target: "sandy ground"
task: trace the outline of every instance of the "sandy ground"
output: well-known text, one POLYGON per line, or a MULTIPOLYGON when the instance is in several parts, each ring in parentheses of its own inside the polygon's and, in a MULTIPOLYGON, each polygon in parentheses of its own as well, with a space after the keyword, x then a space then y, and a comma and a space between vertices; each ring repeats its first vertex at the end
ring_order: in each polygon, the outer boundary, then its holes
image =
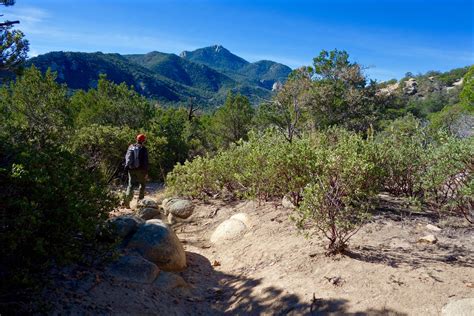
MULTIPOLYGON (((474 228, 452 219, 436 222, 428 216, 406 213, 395 201, 387 201, 373 217, 350 241, 350 251, 347 256, 328 257, 324 255, 324 240, 312 235, 308 238, 299 232, 289 217, 292 211, 276 203, 259 204, 253 201, 227 202, 215 200, 205 203, 197 202, 195 212, 188 220, 173 225, 187 252, 188 270, 178 273, 190 286, 168 291, 149 285, 121 282, 106 277, 101 268, 75 267, 54 283, 47 293, 49 306, 58 314, 205 315, 395 315, 439 315, 443 306, 450 301, 474 296, 474 228), (216 226, 232 215, 241 212, 248 213, 252 226, 240 239, 221 245, 211 245, 209 238, 216 226), (439 241, 435 244, 420 244, 417 239, 429 233, 436 235, 439 241), (429 222, 442 228, 441 232, 429 232, 426 227, 429 222)), ((117 214, 125 213, 121 209, 117 214)))

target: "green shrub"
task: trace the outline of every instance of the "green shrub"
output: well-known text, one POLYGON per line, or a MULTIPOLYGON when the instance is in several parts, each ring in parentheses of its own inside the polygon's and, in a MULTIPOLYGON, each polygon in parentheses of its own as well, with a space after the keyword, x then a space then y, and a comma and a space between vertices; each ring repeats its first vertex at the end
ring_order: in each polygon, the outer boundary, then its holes
POLYGON ((127 126, 134 129, 147 128, 148 123, 154 115, 155 108, 146 98, 137 93, 132 87, 128 87, 124 82, 118 85, 106 79, 106 75, 100 75, 98 82, 97 89, 89 89, 87 92, 79 91, 74 94, 71 99, 71 103, 72 107, 75 111, 75 125, 79 127, 87 126, 94 124, 116 126, 127 126))
POLYGON ((85 246, 94 242, 97 229, 107 217, 108 213, 115 205, 115 200, 94 172, 87 172, 87 166, 84 160, 57 146, 52 145, 39 151, 35 147, 25 144, 9 144, 2 142, 0 149, 0 209, 2 216, 2 230, 0 237, 2 252, 1 267, 6 273, 6 285, 27 283, 35 273, 45 271, 52 263, 59 264, 80 258, 85 246))
POLYGON ((104 126, 94 124, 79 129, 72 138, 69 145, 72 151, 83 157, 87 162, 87 169, 93 171, 99 171, 106 182, 110 182, 120 169, 123 168, 122 164, 125 153, 129 145, 133 142, 136 132, 127 127, 120 127, 104 126))
POLYGON ((312 163, 318 151, 313 148, 309 139, 298 139, 290 143, 279 133, 274 130, 270 130, 263 134, 249 133, 249 141, 242 141, 226 150, 222 150, 213 157, 197 158, 191 162, 187 162, 183 165, 177 165, 173 171, 168 175, 167 182, 168 188, 178 194, 189 195, 195 197, 203 197, 213 195, 224 190, 233 194, 238 197, 257 198, 261 200, 268 200, 274 198, 281 198, 288 193, 295 204, 299 204, 303 188, 310 179, 315 167, 312 163))
POLYGON ((470 223, 474 223, 474 186, 474 138, 461 140, 452 138, 447 138, 442 145, 434 148, 427 153, 428 166, 422 177, 422 184, 424 191, 424 202, 433 210, 443 214, 454 214, 465 217, 470 223))
POLYGON ((219 191, 217 184, 217 179, 218 175, 213 169, 214 161, 205 157, 197 157, 192 162, 187 161, 183 164, 177 164, 173 170, 173 171, 168 174, 166 180, 168 190, 173 193, 179 195, 205 199, 205 198, 214 194, 219 191))
POLYGON ((297 209, 297 214, 294 218, 300 228, 315 227, 316 231, 329 240, 327 255, 343 252, 346 248, 348 240, 354 235, 369 216, 368 210, 370 209, 372 199, 378 191, 379 168, 374 164, 373 157, 375 147, 373 141, 366 141, 356 134, 348 134, 342 131, 332 130, 329 134, 329 139, 334 137, 338 139, 325 149, 325 153, 317 156, 319 168, 319 172, 312 175, 311 181, 304 189, 302 206, 297 209))
MULTIPOLYGON (((83 157, 87 162, 87 169, 91 171, 99 171, 103 180, 109 183, 123 171, 124 156, 129 145, 135 142, 135 137, 139 132, 126 127, 105 126, 93 124, 89 126, 81 128, 71 137, 71 141, 68 145, 73 152, 83 157)), ((162 137, 157 137, 153 133, 145 131, 139 131, 147 134, 147 140, 146 144, 149 154, 149 174, 154 179, 164 179, 164 175, 162 166, 163 162, 166 158, 163 148, 167 141, 162 137)))
POLYGON ((73 119, 67 96, 67 87, 56 83, 56 74, 48 71, 44 75, 33 66, 29 69, 25 70, 24 74, 8 86, 1 88, 0 95, 0 111, 2 118, 0 125, 1 129, 0 133, 4 133, 7 139, 20 139, 31 143, 35 143, 37 147, 44 147, 53 142, 63 142, 68 139, 72 126, 73 119))
POLYGON ((423 193, 421 182, 421 177, 426 168, 427 161, 426 152, 428 137, 427 131, 420 121, 411 115, 408 115, 394 121, 381 133, 377 137, 380 154, 378 164, 383 171, 383 186, 386 191, 396 196, 417 197, 421 197, 423 193))

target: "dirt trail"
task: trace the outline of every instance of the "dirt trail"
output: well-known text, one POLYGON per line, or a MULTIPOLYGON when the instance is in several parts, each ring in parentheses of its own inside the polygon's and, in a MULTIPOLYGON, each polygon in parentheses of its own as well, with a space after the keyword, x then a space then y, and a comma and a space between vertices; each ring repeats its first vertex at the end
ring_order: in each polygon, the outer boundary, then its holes
POLYGON ((176 223, 173 227, 184 245, 187 254, 188 270, 178 273, 190 287, 167 291, 148 285, 118 282, 104 277, 100 269, 80 268, 71 270, 70 275, 83 271, 83 277, 69 282, 66 277, 55 285, 56 292, 49 292, 55 310, 60 313, 193 315, 220 315, 224 314, 259 315, 439 315, 443 306, 450 301, 474 296, 474 229, 466 227, 453 228, 450 223, 435 223, 428 217, 386 211, 382 214, 378 214, 353 237, 349 255, 330 258, 324 256, 324 241, 314 236, 309 239, 299 233, 289 218, 292 211, 274 203, 259 204, 251 201, 237 202, 216 201, 205 203, 197 202, 195 213, 187 220, 176 223), (215 228, 223 221, 240 212, 248 213, 252 226, 240 239, 221 245, 210 244, 209 238, 215 228), (439 225, 443 231, 435 233, 439 242, 433 245, 417 243, 418 238, 430 232, 425 228, 428 223, 439 225))

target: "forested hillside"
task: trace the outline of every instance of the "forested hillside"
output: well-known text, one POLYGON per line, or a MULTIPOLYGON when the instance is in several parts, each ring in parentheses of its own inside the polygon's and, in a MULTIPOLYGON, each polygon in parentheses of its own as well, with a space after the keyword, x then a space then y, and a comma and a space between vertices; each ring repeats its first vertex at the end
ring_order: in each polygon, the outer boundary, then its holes
MULTIPOLYGON (((222 46, 218 51, 210 47, 195 51, 198 56, 200 51, 209 52, 204 55, 211 59, 180 57, 176 55, 157 52, 151 52, 147 54, 124 55, 114 54, 70 52, 54 52, 38 56, 29 60, 27 66, 34 65, 44 72, 49 68, 58 73, 57 79, 59 83, 67 83, 69 89, 86 89, 96 87, 99 74, 106 74, 109 79, 118 84, 123 82, 132 87, 139 93, 150 99, 156 100, 165 105, 182 105, 193 102, 205 108, 216 108, 224 101, 226 94, 230 91, 244 95, 255 105, 271 97, 273 84, 277 82, 284 82, 291 71, 289 67, 270 61, 262 61, 254 63, 250 63, 232 54, 222 46), (239 61, 239 68, 232 68, 234 58, 239 61)), ((194 52, 182 55, 193 56, 194 52)))

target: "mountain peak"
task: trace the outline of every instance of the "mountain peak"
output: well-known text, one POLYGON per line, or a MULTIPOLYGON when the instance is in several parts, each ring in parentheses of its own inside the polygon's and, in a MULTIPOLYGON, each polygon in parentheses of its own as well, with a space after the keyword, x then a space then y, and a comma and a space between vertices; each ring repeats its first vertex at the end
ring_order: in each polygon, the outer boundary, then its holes
POLYGON ((234 71, 240 69, 250 63, 242 58, 232 53, 221 45, 217 44, 212 46, 202 48, 191 51, 183 51, 179 56, 183 58, 195 62, 199 63, 215 68, 219 70, 228 71, 226 70, 234 71))
POLYGON ((217 44, 213 46, 216 53, 218 53, 223 50, 227 50, 222 46, 223 45, 217 44))

